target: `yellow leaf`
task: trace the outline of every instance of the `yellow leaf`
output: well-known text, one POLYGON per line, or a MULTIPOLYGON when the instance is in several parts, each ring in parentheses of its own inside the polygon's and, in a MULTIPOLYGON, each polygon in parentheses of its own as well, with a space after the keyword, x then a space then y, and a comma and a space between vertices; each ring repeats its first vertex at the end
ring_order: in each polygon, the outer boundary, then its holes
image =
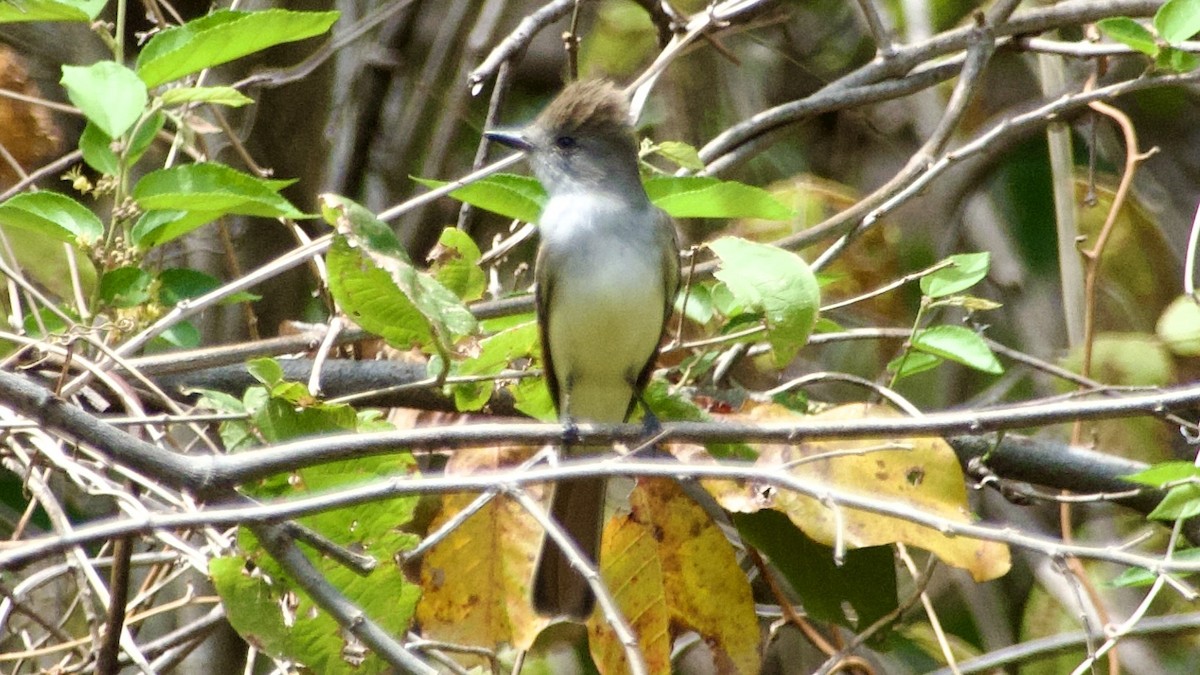
MULTIPOLYGON (((601 546, 601 576, 614 596, 623 615, 631 625, 650 673, 670 674, 671 637, 668 633, 669 617, 664 595, 663 575, 658 558, 658 549, 651 530, 630 515, 619 515, 610 519, 604 529, 601 546)), ((617 675, 629 672, 624 648, 598 606, 588 622, 589 648, 593 659, 602 675, 617 675)))
MULTIPOLYGON (((743 481, 724 479, 703 479, 699 481, 703 488, 713 496, 723 508, 731 512, 752 513, 764 508, 769 508, 773 503, 773 490, 763 485, 748 485, 743 481)), ((714 465, 719 464, 702 445, 683 443, 674 443, 667 446, 667 451, 685 465, 714 465)))
MULTIPOLYGON (((495 649, 507 643, 526 650, 549 621, 534 615, 528 599, 530 578, 542 536, 541 528, 520 506, 505 497, 497 496, 430 550, 423 558, 420 573, 423 594, 416 616, 426 638, 495 649)), ((525 458, 525 452, 508 449, 485 449, 472 451, 458 450, 447 465, 447 473, 469 473, 511 465, 525 458)), ((447 494, 443 499, 441 512, 429 527, 432 532, 473 501, 477 494, 447 494)), ((468 667, 483 662, 466 657, 460 660, 468 667)))
MULTIPOLYGON (((968 506, 964 478, 954 452, 943 439, 935 437, 818 441, 794 445, 764 445, 758 464, 785 468, 795 476, 817 481, 842 490, 899 502, 954 522, 967 523, 974 521, 968 506)), ((1007 546, 963 537, 948 537, 933 529, 900 519, 846 508, 833 509, 812 498, 781 490, 775 495, 775 505, 812 539, 831 546, 840 538, 849 547, 865 547, 900 542, 928 550, 949 565, 967 570, 977 582, 1004 576, 1011 564, 1007 546)), ((812 418, 836 420, 900 416, 895 411, 879 405, 851 404, 826 411, 812 418)), ((751 414, 754 419, 777 418, 796 414, 780 407, 763 406, 751 414)))
POLYGON ((714 655, 717 673, 757 673, 761 666, 757 651, 760 634, 749 584, 725 535, 702 508, 671 479, 639 479, 629 501, 634 511, 629 517, 629 525, 640 527, 642 532, 637 542, 654 544, 649 551, 640 548, 636 557, 625 550, 605 549, 604 561, 614 560, 611 577, 605 577, 613 591, 625 597, 622 608, 631 621, 640 622, 643 611, 666 608, 672 629, 670 637, 663 630, 644 634, 635 627, 644 650, 650 645, 670 650, 671 638, 688 629, 699 633, 714 655), (646 579, 656 576, 659 580, 656 587, 646 579), (622 565, 622 573, 617 574, 616 565, 622 565))

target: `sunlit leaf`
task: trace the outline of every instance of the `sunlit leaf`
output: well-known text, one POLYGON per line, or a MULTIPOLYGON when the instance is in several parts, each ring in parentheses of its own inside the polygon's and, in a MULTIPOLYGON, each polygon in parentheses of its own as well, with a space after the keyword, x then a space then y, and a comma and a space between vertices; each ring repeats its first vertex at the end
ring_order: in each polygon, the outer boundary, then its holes
MULTIPOLYGON (((456 376, 480 376, 497 375, 517 359, 531 357, 539 352, 537 322, 530 321, 501 331, 480 341, 475 355, 458 363, 453 371, 456 376)), ((496 385, 494 380, 487 379, 482 381, 454 384, 453 389, 456 409, 466 412, 481 409, 490 399, 496 385)))
POLYGON ((724 237, 708 244, 721 260, 721 267, 715 274, 745 307, 762 312, 768 330, 767 337, 776 364, 781 366, 791 361, 797 351, 806 343, 815 323, 820 305, 820 293, 816 279, 808 265, 797 255, 779 248, 730 237, 724 237))
POLYGON ((133 188, 132 195, 145 212, 132 229, 131 236, 134 243, 145 250, 179 237, 219 217, 230 214, 263 217, 308 218, 277 192, 294 181, 285 181, 261 179, 214 162, 182 165, 152 172, 141 178, 133 188))
POLYGON ((478 264, 482 254, 469 234, 452 226, 444 229, 439 239, 438 246, 430 256, 432 263, 431 272, 438 281, 451 290, 465 303, 481 298, 486 289, 487 277, 478 264))
POLYGON ((1187 40, 1200 32, 1200 0, 1169 0, 1156 11, 1153 23, 1160 37, 1169 43, 1174 44, 1187 40))
MULTIPOLYGON (((512 500, 498 495, 485 507, 472 515, 421 558, 420 574, 423 596, 417 608, 417 617, 427 638, 494 649, 507 642, 527 649, 549 621, 534 615, 528 599, 534 560, 541 545, 542 533, 540 526, 512 500)), ((452 455, 446 468, 446 474, 461 475, 492 471, 521 462, 529 456, 528 451, 505 448, 464 449, 452 455)), ((443 496, 441 510, 430 525, 431 532, 457 514, 475 499, 476 494, 462 493, 443 496)), ((463 660, 466 667, 477 664, 478 660, 468 657, 463 660)), ((534 488, 535 497, 542 492, 534 488)))
MULTIPOLYGON (((232 625, 263 652, 305 665, 310 672, 380 674, 389 670, 381 658, 367 650, 358 655, 348 651, 343 627, 313 601, 262 547, 250 530, 241 529, 236 540, 241 554, 215 569, 214 582, 232 625)), ((296 519, 304 528, 334 545, 375 561, 375 566, 364 574, 326 555, 311 555, 310 560, 317 574, 389 634, 403 634, 411 627, 420 590, 394 561, 417 543, 418 537, 406 530, 420 498, 400 496, 381 502, 354 504, 296 519)), ((241 448, 336 432, 372 432, 391 428, 371 412, 356 413, 348 404, 322 404, 313 400, 303 405, 269 394, 264 386, 249 387, 242 401, 209 392, 204 398, 218 410, 245 411, 251 418, 222 424, 222 439, 241 448)), ((416 475, 414 458, 398 449, 385 455, 363 456, 297 469, 240 486, 254 500, 293 499, 332 491, 388 477, 416 475)), ((275 391, 291 385, 305 390, 304 384, 282 380, 282 371, 272 359, 257 359, 249 367, 275 391)))
POLYGON ((460 337, 473 333, 477 328, 476 320, 455 294, 430 275, 417 270, 406 258, 398 257, 399 244, 389 227, 356 203, 330 195, 321 197, 323 216, 340 231, 327 257, 330 288, 342 309, 364 328, 383 337, 399 349, 417 346, 429 352, 446 350, 460 337))
MULTIPOLYGON (((495 174, 452 191, 448 196, 471 205, 509 218, 526 222, 536 222, 547 199, 546 191, 537 180, 531 177, 509 174, 495 174)), ((432 189, 446 185, 448 181, 414 177, 415 181, 432 189)))
POLYGON ((1173 353, 1180 356, 1200 356, 1200 303, 1188 295, 1181 295, 1171 302, 1159 317, 1156 327, 1156 334, 1173 353))
POLYGON ((104 225, 92 211, 68 196, 47 191, 20 193, 0 204, 0 224, 25 229, 50 238, 84 247, 92 246, 104 235, 104 225))
POLYGON ((1126 45, 1137 51, 1156 58, 1159 52, 1159 47, 1153 34, 1139 22, 1127 17, 1110 17, 1098 21, 1096 25, 1109 38, 1126 45))
MULTIPOLYGON (((968 523, 975 521, 969 509, 962 469, 953 450, 944 440, 934 437, 911 437, 907 438, 819 441, 763 446, 758 465, 783 469, 801 478, 876 499, 892 500, 953 522, 968 523)), ((841 507, 834 510, 820 500, 784 490, 765 492, 760 484, 731 489, 728 480, 713 494, 726 509, 748 513, 770 507, 785 513, 807 536, 829 547, 838 541, 853 549, 900 542, 925 549, 949 565, 967 570, 976 581, 994 579, 1008 572, 1011 563, 1007 546, 993 542, 948 536, 935 529, 897 518, 841 507)), ((814 420, 854 420, 873 417, 895 417, 899 414, 881 405, 848 404, 803 419, 814 420)), ((779 406, 763 405, 751 411, 750 421, 774 421, 799 418, 797 414, 779 406)))
POLYGON ((1191 479, 1200 479, 1200 467, 1195 466, 1194 462, 1178 461, 1170 461, 1156 464, 1142 471, 1121 477, 1125 480, 1153 487, 1160 487, 1166 484, 1191 479))
POLYGON ((105 7, 107 0, 6 0, 0 3, 0 23, 55 21, 89 22, 95 19, 105 7))
POLYGON ((1003 367, 987 344, 977 333, 963 326, 948 325, 930 327, 917 332, 912 340, 913 348, 942 358, 948 359, 987 373, 998 374, 1003 372, 1003 367))
POLYGON ((1200 484, 1194 483, 1189 483, 1172 487, 1152 512, 1148 514, 1147 518, 1155 520, 1173 520, 1190 518, 1200 514, 1200 484))
POLYGON ((653 146, 653 151, 682 168, 694 171, 704 170, 704 165, 696 148, 686 143, 675 141, 665 141, 653 146))
POLYGON ((934 299, 963 292, 985 278, 990 265, 990 254, 986 252, 978 253, 953 255, 946 259, 951 263, 950 267, 944 268, 922 277, 919 282, 922 293, 934 299))
POLYGON ((89 121, 93 123, 110 138, 116 138, 127 132, 144 112, 148 99, 146 86, 132 70, 112 61, 101 61, 82 67, 63 65, 61 81, 72 103, 78 107, 89 121))
MULTIPOLYGON (((709 515, 671 479, 643 479, 639 480, 630 498, 633 517, 646 528, 656 546, 666 601, 672 626, 696 631, 711 649, 721 672, 757 673, 760 667, 758 648, 760 635, 755 617, 754 601, 747 578, 738 565, 737 556, 727 537, 709 515)), ((636 615, 636 610, 657 599, 634 597, 632 606, 626 605, 627 615, 636 615)), ((623 585, 627 577, 609 577, 610 584, 623 585)))
POLYGON ((773 220, 789 220, 796 215, 767 191, 757 187, 731 181, 723 181, 709 177, 690 176, 686 177, 658 176, 649 178, 644 183, 647 194, 655 205, 677 218, 755 218, 773 220))
POLYGON ((280 9, 270 9, 256 12, 220 10, 182 25, 159 32, 143 47, 138 56, 136 70, 147 86, 151 87, 258 52, 272 46, 324 34, 338 18, 339 12, 299 12, 280 9))
MULTIPOLYGON (((630 622, 638 641, 638 647, 651 673, 670 673, 670 641, 669 631, 670 612, 667 605, 664 574, 660 561, 661 548, 654 539, 652 529, 631 515, 619 514, 605 522, 601 545, 600 568, 601 577, 612 591, 622 613, 630 622)), ((600 673, 630 673, 624 646, 600 613, 594 613, 588 622, 588 649, 600 673)))
MULTIPOLYGON (((1109 583, 1109 586, 1118 588, 1150 586, 1159 576, 1151 571, 1143 568, 1128 568, 1109 583)), ((1171 562, 1200 562, 1200 548, 1192 548, 1175 552, 1171 557, 1171 562)))

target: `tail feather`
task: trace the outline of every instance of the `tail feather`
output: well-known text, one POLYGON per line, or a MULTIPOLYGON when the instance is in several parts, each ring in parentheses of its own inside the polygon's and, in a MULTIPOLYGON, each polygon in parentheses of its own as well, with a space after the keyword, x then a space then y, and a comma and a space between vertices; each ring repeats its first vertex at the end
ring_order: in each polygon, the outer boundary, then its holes
MULTIPOLYGON (((591 615, 595 602, 595 597, 586 580, 579 571, 572 566, 557 544, 547 538, 544 542, 533 580, 533 608, 541 615, 561 617, 582 621, 591 615)), ((606 480, 602 478, 587 478, 559 482, 554 489, 550 513, 593 564, 598 560, 603 520, 606 480)))

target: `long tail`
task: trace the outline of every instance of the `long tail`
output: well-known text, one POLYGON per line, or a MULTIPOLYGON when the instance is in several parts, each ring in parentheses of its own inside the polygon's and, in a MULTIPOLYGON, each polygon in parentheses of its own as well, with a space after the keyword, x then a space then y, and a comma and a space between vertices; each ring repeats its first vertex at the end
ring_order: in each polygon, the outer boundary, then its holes
MULTIPOLYGON (((591 615, 595 602, 595 597, 582 574, 572 566, 557 544, 547 539, 544 543, 534 576, 532 602, 536 612, 543 615, 561 617, 582 621, 591 615)), ((598 560, 603 521, 606 480, 601 477, 558 482, 554 490, 550 515, 560 524, 593 564, 598 560)))

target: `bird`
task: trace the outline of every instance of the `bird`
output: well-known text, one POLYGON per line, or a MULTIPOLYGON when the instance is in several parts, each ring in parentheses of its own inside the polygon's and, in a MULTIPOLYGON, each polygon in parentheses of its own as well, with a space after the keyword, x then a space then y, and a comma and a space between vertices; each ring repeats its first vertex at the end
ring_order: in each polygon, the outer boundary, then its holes
MULTIPOLYGON (((640 179, 638 146, 626 97, 612 81, 581 80, 567 85, 528 126, 517 130, 492 130, 484 133, 494 141, 526 152, 531 168, 548 195, 537 224, 540 237, 534 272, 534 293, 545 377, 559 420, 565 423, 623 423, 629 419, 651 374, 679 286, 679 256, 676 229, 669 215, 652 204, 640 179)), ((586 580, 553 542, 543 541, 532 584, 532 605, 539 615, 583 621, 592 613, 596 599, 586 580)), ((598 563, 607 482, 602 476, 560 481, 553 487, 550 512, 593 564, 598 563)), ((566 457, 585 457, 612 451, 610 447, 566 444, 566 457)))

